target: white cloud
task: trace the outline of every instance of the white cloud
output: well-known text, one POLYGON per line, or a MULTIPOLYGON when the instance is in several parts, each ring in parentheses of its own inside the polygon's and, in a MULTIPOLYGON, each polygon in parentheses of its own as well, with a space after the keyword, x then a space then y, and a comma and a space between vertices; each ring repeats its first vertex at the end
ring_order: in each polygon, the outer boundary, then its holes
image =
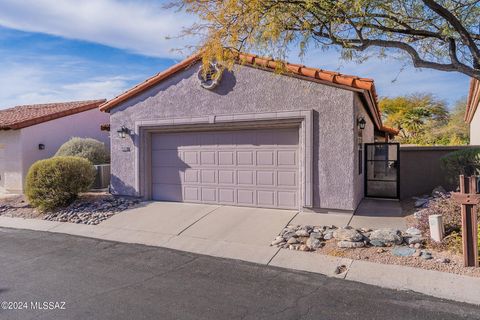
POLYGON ((23 63, 8 61, 0 65, 0 89, 0 109, 16 105, 66 101, 95 99, 104 98, 111 98, 128 89, 131 85, 131 80, 138 81, 138 77, 128 76, 121 76, 101 77, 84 74, 77 78, 71 75, 82 73, 81 64, 76 58, 59 56, 55 57, 50 56, 49 59, 55 60, 55 66, 47 63, 44 59, 37 64, 29 63, 23 63), (52 68, 55 68, 55 72, 52 72, 52 68))
POLYGON ((101 0, 26 0, 22 1, 14 0, 1 0, 0 5, 0 25, 14 29, 33 32, 39 32, 69 38, 94 42, 151 56, 162 57, 177 57, 171 49, 182 48, 188 40, 167 40, 166 36, 177 36, 183 27, 194 21, 192 17, 174 10, 166 10, 161 1, 101 0))

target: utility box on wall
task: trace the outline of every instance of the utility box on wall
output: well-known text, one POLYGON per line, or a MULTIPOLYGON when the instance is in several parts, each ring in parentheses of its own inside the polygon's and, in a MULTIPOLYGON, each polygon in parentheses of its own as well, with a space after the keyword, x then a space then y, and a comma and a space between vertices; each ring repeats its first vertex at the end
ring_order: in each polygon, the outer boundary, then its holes
POLYGON ((109 187, 110 181, 110 164, 105 164, 101 165, 95 165, 96 173, 94 184, 93 183, 92 189, 105 189, 109 187))

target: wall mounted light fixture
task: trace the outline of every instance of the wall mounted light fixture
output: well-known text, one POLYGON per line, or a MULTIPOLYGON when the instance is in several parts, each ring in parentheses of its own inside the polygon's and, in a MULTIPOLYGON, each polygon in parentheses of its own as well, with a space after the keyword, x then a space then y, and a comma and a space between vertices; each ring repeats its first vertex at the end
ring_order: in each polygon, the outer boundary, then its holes
POLYGON ((366 123, 366 119, 365 121, 364 117, 359 117, 357 120, 357 124, 360 129, 363 130, 365 129, 366 123))
POLYGON ((127 135, 130 135, 130 129, 129 129, 123 125, 121 125, 123 126, 119 129, 117 131, 119 138, 123 139, 126 138, 127 135))

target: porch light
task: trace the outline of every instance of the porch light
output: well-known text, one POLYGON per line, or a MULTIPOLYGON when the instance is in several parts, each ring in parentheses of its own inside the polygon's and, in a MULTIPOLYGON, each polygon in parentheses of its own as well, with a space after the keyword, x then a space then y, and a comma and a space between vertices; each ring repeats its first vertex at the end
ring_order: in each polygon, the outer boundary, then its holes
POLYGON ((364 130, 366 125, 366 121, 363 117, 359 117, 361 118, 358 118, 357 123, 358 127, 362 130, 364 130))
POLYGON ((119 129, 117 131, 119 138, 123 139, 126 138, 127 135, 130 135, 130 129, 129 129, 123 125, 121 125, 123 126, 119 129))

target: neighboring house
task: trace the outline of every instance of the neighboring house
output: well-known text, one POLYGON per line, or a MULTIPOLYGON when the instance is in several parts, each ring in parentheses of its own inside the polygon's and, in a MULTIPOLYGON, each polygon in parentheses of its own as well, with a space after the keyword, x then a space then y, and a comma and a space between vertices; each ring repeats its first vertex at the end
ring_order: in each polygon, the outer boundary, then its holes
POLYGON ((373 80, 290 64, 286 65, 288 72, 281 75, 274 72, 277 66, 275 61, 250 55, 240 55, 241 62, 231 71, 225 71, 216 89, 208 90, 201 86, 199 75, 201 67, 200 56, 195 55, 160 73, 100 106, 101 110, 110 113, 112 157, 111 191, 116 194, 140 196, 146 199, 290 209, 310 208, 316 211, 330 210, 353 211, 364 196, 363 143, 374 142, 376 135, 380 140, 397 131, 382 126, 373 80))
POLYGON ((29 168, 35 161, 53 156, 61 145, 72 137, 88 137, 97 139, 104 142, 109 146, 109 138, 108 134, 100 130, 100 125, 108 121, 108 116, 98 110, 98 106, 106 100, 99 100, 81 101, 18 106, 0 111, 0 192, 23 192, 25 178, 29 168))
POLYGON ((472 79, 471 81, 469 94, 467 102, 467 106, 466 110, 465 121, 469 124, 470 128, 470 145, 480 145, 480 106, 479 108, 480 100, 480 80, 472 79))

